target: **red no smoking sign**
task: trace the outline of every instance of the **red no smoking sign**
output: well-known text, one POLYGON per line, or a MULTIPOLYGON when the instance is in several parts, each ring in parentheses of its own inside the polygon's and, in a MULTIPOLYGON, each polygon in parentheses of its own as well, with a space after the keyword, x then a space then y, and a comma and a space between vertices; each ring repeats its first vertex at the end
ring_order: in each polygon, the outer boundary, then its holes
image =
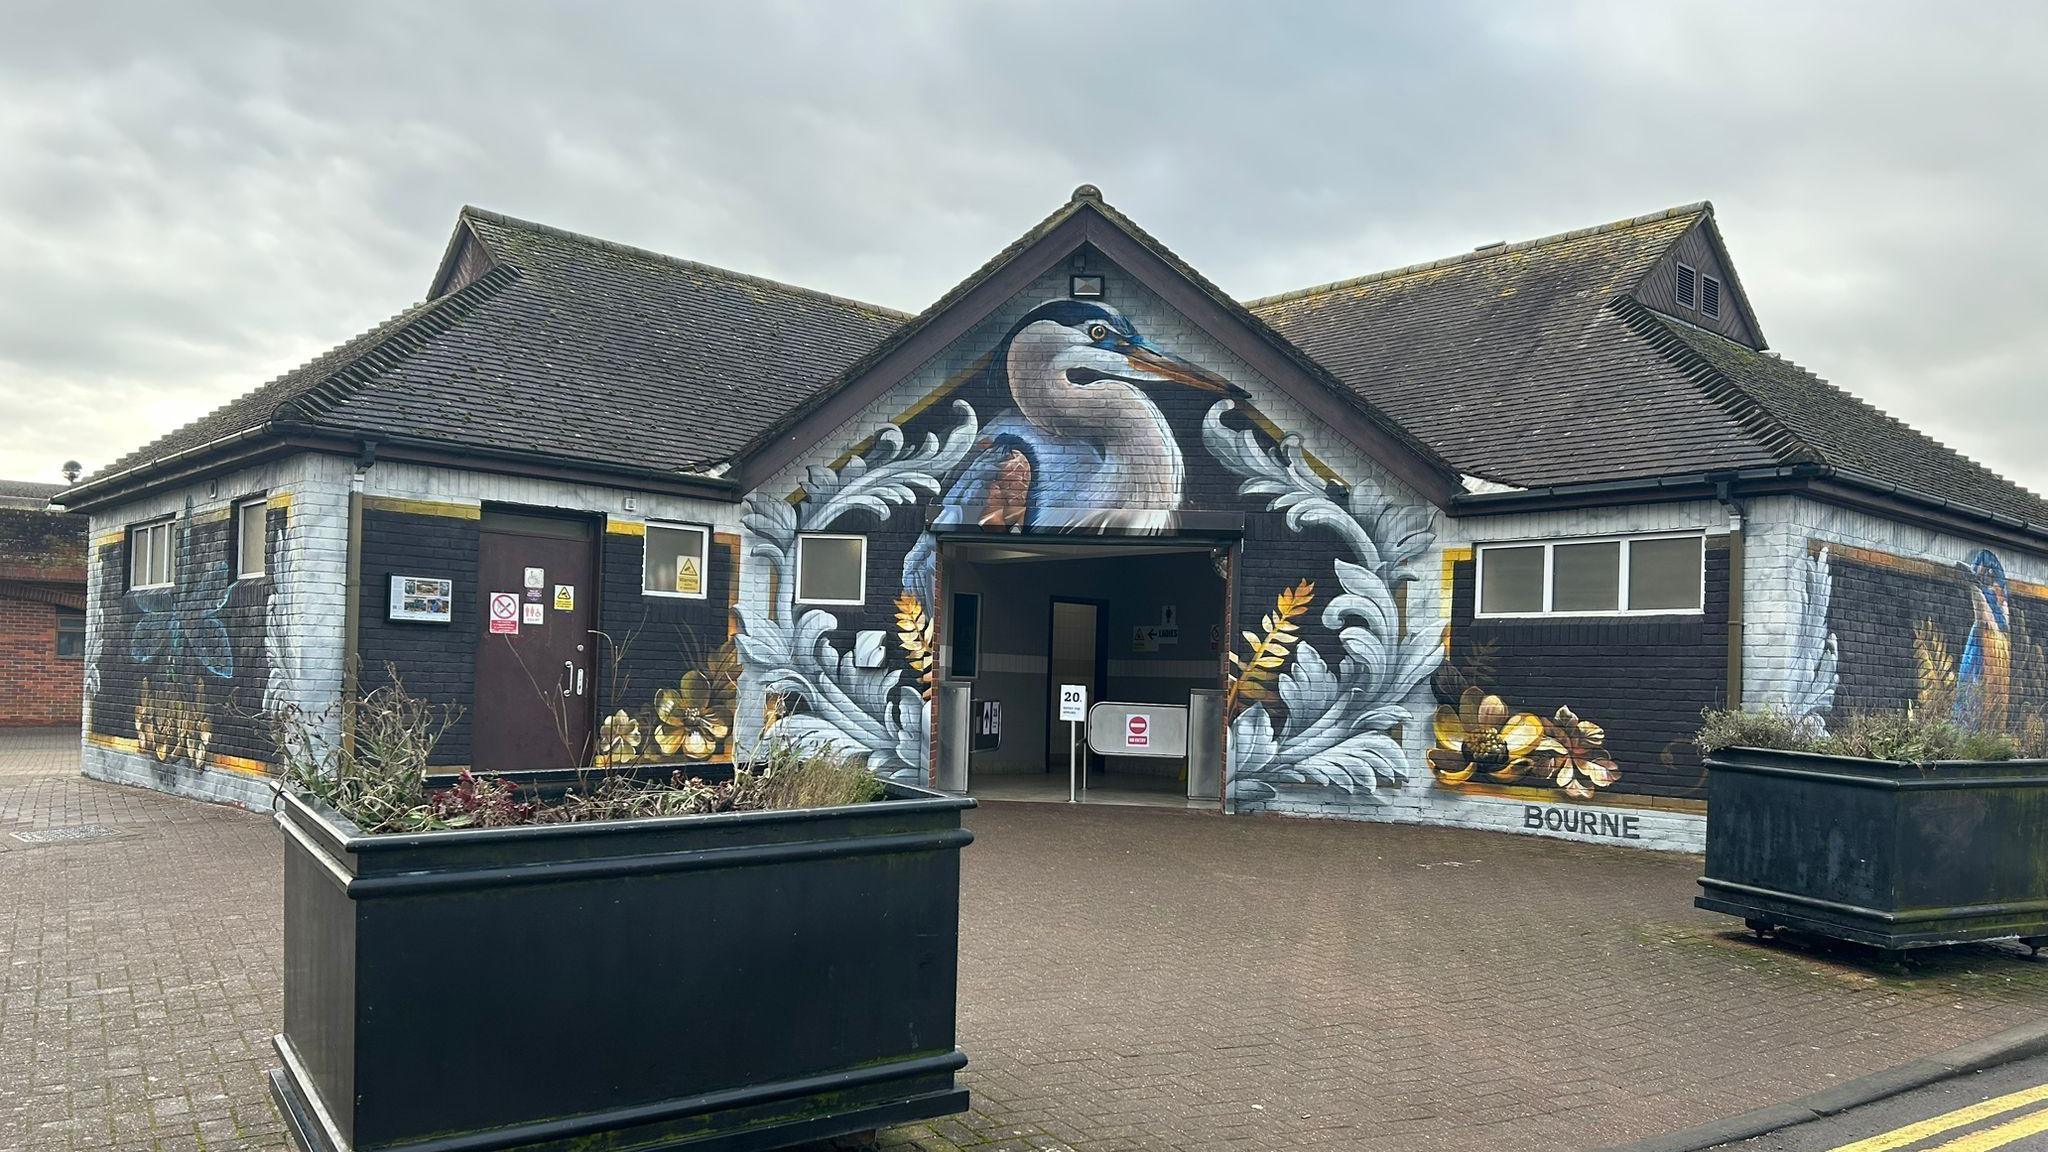
POLYGON ((488 632, 495 634, 518 634, 520 630, 520 601, 517 592, 492 592, 488 600, 488 632))

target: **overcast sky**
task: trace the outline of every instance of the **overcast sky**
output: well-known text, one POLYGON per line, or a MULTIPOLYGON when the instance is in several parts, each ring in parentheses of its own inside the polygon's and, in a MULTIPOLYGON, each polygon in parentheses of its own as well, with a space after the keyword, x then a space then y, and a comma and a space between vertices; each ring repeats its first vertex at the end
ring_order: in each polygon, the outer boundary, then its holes
POLYGON ((1709 198, 1773 348, 2038 491, 2048 491, 2048 216, 2034 203, 2048 187, 2048 5, 1450 5, 937 4, 118 4, 0 3, 0 477, 55 480, 66 457, 96 468, 418 300, 463 203, 910 310, 919 309, 1087 182, 1227 290, 1247 298, 1709 198))

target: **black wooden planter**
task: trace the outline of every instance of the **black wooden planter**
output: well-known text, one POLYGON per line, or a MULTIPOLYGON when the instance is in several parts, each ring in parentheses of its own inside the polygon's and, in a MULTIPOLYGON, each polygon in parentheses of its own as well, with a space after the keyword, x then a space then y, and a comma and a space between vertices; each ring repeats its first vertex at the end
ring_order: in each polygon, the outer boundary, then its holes
POLYGON ((2017 936, 2036 948, 2048 942, 2048 761, 1945 762, 1925 765, 1734 747, 1709 755, 1706 865, 1696 906, 1742 917, 1760 932, 1783 927, 1893 950, 2017 936))
POLYGON ((278 814, 285 850, 285 1023, 272 1090, 300 1146, 310 1152, 462 1152, 489 1149, 765 1149, 963 1110, 968 1094, 954 1079, 967 1058, 954 1044, 960 851, 972 838, 960 815, 973 801, 890 784, 888 799, 850 807, 366 837, 340 817, 288 794, 278 814))

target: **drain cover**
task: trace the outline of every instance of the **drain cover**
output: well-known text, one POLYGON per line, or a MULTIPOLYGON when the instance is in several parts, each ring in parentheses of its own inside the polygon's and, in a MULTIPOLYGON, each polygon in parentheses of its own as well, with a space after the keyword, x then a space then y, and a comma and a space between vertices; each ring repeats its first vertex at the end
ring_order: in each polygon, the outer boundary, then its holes
POLYGON ((27 844, 35 845, 86 842, 117 837, 122 834, 116 829, 96 824, 87 824, 12 833, 13 838, 27 844))

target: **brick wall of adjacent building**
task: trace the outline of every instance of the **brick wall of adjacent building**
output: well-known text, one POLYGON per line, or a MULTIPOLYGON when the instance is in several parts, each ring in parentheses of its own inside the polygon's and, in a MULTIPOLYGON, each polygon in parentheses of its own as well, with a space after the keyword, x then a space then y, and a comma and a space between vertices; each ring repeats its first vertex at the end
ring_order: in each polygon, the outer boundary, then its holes
POLYGON ((83 658, 59 656, 59 622, 63 616, 84 611, 87 518, 25 507, 0 507, 0 726, 77 724, 81 715, 83 691, 83 658))
POLYGON ((58 616, 66 609, 34 600, 0 596, 0 726, 47 726, 77 724, 81 716, 84 661, 80 659, 60 657, 57 653, 58 616))

